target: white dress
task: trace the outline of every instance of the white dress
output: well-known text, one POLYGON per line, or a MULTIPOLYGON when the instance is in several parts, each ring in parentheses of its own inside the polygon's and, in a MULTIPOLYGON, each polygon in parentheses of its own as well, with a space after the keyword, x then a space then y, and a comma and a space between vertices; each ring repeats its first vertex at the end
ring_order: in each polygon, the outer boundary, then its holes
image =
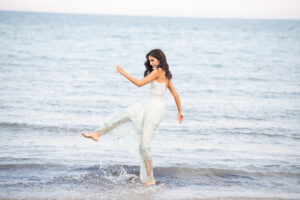
POLYGON ((141 162, 140 167, 140 179, 143 183, 154 179, 152 170, 151 175, 147 175, 147 173, 144 161, 147 160, 152 160, 150 149, 150 144, 155 135, 164 115, 165 105, 164 95, 167 88, 165 81, 161 83, 156 80, 151 82, 151 90, 148 98, 147 99, 134 104, 121 111, 112 114, 105 119, 103 124, 101 128, 95 131, 101 131, 105 130, 105 134, 109 133, 115 136, 119 142, 125 143, 129 147, 130 152, 134 154, 139 158, 141 162))

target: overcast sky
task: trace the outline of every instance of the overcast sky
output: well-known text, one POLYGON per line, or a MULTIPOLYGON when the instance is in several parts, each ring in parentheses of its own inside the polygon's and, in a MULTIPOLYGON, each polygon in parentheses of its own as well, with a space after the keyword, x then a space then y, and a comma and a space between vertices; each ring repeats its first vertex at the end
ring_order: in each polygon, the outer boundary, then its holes
POLYGON ((273 18, 282 19, 300 19, 300 0, 110 0, 106 1, 102 0, 0 0, 0 10, 11 10, 28 11, 51 12, 76 13, 105 14, 128 15, 157 16, 200 17, 227 18, 265 18, 269 19, 273 18))

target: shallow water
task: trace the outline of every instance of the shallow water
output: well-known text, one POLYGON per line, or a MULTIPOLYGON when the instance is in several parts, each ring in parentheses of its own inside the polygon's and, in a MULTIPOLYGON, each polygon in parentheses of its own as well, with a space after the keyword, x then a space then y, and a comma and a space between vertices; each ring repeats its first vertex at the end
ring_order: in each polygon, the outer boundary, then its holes
POLYGON ((299 131, 300 113, 300 78, 299 41, 300 21, 276 20, 242 20, 109 16, 8 12, 0 11, 0 110, 0 199, 192 199, 300 199, 300 162, 299 149, 300 135, 299 131), (129 73, 138 78, 143 76, 145 55, 149 50, 157 47, 164 49, 173 75, 173 82, 180 96, 185 119, 182 125, 178 124, 176 107, 172 95, 167 91, 165 115, 158 132, 152 143, 154 171, 158 184, 152 187, 144 187, 138 180, 139 162, 114 141, 112 136, 106 135, 97 143, 83 138, 80 133, 98 128, 105 117, 111 113, 122 109, 143 98, 147 98, 150 87, 137 88, 116 72, 115 65, 121 65, 129 73))

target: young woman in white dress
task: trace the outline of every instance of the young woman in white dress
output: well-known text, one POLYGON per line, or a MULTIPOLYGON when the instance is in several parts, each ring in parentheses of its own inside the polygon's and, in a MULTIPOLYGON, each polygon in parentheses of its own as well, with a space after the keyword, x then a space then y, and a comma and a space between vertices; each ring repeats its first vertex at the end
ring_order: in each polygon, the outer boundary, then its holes
POLYGON ((159 49, 152 49, 146 56, 144 78, 140 80, 126 73, 121 66, 117 66, 117 71, 135 85, 141 87, 151 82, 151 91, 148 99, 132 105, 120 112, 113 113, 110 117, 106 119, 100 129, 87 133, 83 132, 82 136, 98 141, 100 137, 114 130, 125 133, 130 131, 140 135, 139 148, 139 153, 141 158, 140 173, 140 180, 146 185, 152 185, 156 183, 153 174, 152 159, 150 149, 150 144, 156 132, 163 117, 165 107, 164 96, 166 89, 168 88, 175 100, 177 106, 179 123, 183 122, 184 116, 182 112, 180 98, 172 82, 172 75, 169 68, 165 54, 159 49), (127 123, 131 123, 134 128, 116 129, 127 123))

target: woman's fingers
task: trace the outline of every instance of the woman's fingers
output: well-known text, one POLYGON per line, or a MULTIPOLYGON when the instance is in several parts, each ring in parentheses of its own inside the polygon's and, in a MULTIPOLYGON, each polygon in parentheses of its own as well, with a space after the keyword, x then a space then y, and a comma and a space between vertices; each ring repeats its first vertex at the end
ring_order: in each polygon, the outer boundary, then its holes
POLYGON ((179 123, 181 123, 183 121, 184 117, 183 113, 182 115, 181 113, 178 117, 179 123))
POLYGON ((118 66, 116 67, 118 72, 121 73, 124 71, 122 67, 120 66, 118 66))

